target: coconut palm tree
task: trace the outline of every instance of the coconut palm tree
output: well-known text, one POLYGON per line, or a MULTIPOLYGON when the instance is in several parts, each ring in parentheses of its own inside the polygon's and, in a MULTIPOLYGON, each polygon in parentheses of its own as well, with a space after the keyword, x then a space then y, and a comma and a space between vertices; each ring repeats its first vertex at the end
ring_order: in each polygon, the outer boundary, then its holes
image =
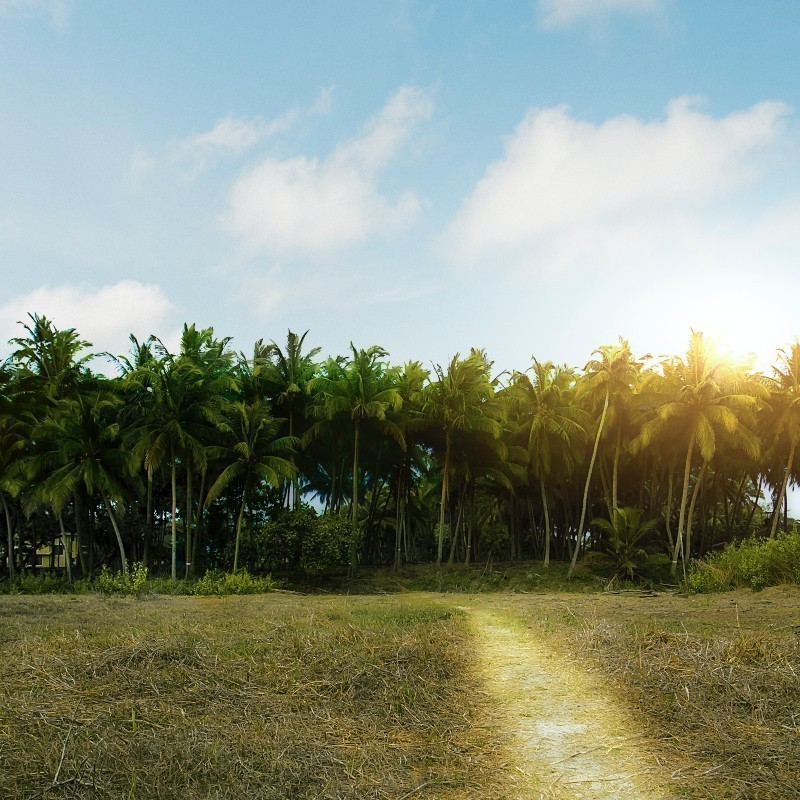
MULTIPOLYGON (((288 437, 300 437, 304 431, 298 430, 298 423, 304 423, 309 400, 308 385, 317 373, 318 366, 315 359, 321 351, 319 347, 314 348, 303 354, 303 347, 308 331, 301 336, 289 330, 285 350, 274 342, 263 348, 261 357, 255 367, 256 374, 263 384, 265 393, 273 409, 288 421, 288 437)), ((295 469, 291 484, 291 498, 287 497, 288 504, 296 510, 299 505, 299 488, 295 469)))
POLYGON ((612 398, 625 398, 636 379, 641 364, 633 358, 628 342, 620 336, 619 344, 602 346, 594 352, 600 357, 590 361, 585 368, 585 374, 579 383, 578 394, 588 401, 591 406, 597 407, 602 397, 602 409, 596 432, 583 493, 582 506, 577 532, 577 537, 569 569, 568 576, 573 574, 581 547, 587 511, 589 490, 600 441, 603 434, 612 398))
POLYGON ((69 548, 63 528, 62 510, 79 486, 83 486, 90 497, 99 495, 110 520, 116 537, 123 574, 128 572, 127 558, 114 506, 123 502, 130 494, 131 481, 135 480, 133 462, 130 452, 122 446, 118 424, 115 419, 118 400, 101 382, 74 399, 62 400, 47 418, 33 428, 32 436, 41 446, 24 460, 23 468, 29 480, 36 483, 26 500, 26 510, 31 511, 36 504, 46 503, 51 506, 60 523, 62 536, 69 563, 69 548))
POLYGON ((550 361, 540 362, 534 358, 532 367, 525 373, 515 373, 512 377, 512 394, 516 407, 517 417, 529 457, 529 468, 531 479, 539 483, 545 526, 544 566, 549 566, 551 533, 547 491, 549 482, 557 462, 569 470, 573 465, 573 450, 585 442, 590 416, 573 402, 574 373, 565 367, 557 367, 550 361))
POLYGON ((445 511, 449 496, 449 486, 455 434, 459 432, 472 432, 481 433, 498 441, 503 430, 496 418, 496 411, 491 404, 494 390, 489 374, 490 366, 480 351, 472 351, 469 357, 461 359, 458 353, 452 358, 446 370, 437 364, 434 368, 437 379, 429 385, 423 409, 428 425, 436 427, 444 436, 437 552, 437 565, 441 566, 443 556, 445 511))
POLYGON ((768 395, 765 387, 717 355, 711 342, 700 332, 692 331, 686 359, 676 358, 662 362, 662 374, 650 378, 662 395, 651 420, 646 421, 633 445, 636 449, 650 446, 663 432, 682 442, 685 449, 682 490, 677 533, 672 556, 672 575, 676 573, 679 554, 683 552, 684 560, 689 556, 685 543, 687 501, 689 493, 693 453, 698 450, 704 464, 713 459, 719 435, 729 434, 737 446, 754 459, 759 453, 759 442, 755 435, 740 421, 768 395))
POLYGON ((770 538, 775 538, 781 508, 792 472, 797 445, 800 440, 800 343, 796 340, 788 351, 779 349, 779 364, 774 366, 776 390, 772 394, 770 400, 770 432, 775 448, 788 445, 788 453, 779 490, 777 494, 770 532, 770 538))
POLYGON ((238 566, 242 524, 247 504, 256 485, 264 483, 274 487, 280 486, 283 479, 292 477, 296 469, 291 460, 297 440, 293 437, 276 437, 284 420, 272 417, 269 406, 265 401, 257 400, 250 404, 239 401, 233 403, 229 411, 230 421, 223 426, 230 435, 230 442, 224 446, 213 446, 208 449, 210 456, 221 459, 226 465, 209 489, 205 501, 206 507, 221 495, 224 490, 235 480, 241 484, 242 498, 236 527, 233 571, 237 570, 238 566))

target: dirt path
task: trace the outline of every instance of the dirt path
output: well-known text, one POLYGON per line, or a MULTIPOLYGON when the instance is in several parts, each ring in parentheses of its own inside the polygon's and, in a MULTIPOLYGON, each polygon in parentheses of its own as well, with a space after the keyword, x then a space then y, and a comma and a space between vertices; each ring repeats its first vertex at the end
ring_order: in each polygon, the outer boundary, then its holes
POLYGON ((489 692, 497 705, 503 727, 514 732, 516 758, 513 797, 525 800, 666 800, 674 796, 666 785, 664 772, 648 750, 647 742, 621 710, 604 694, 600 681, 551 650, 546 643, 537 640, 496 613, 477 607, 467 609, 476 630, 476 641, 483 643, 480 656, 489 692))

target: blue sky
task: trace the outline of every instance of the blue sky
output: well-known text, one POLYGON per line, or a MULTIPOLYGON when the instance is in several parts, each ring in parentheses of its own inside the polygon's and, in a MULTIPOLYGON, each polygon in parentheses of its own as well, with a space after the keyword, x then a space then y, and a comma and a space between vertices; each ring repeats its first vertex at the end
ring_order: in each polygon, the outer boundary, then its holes
POLYGON ((250 2, 105 2, 85 0, 0 0, 0 341, 17 333, 16 321, 33 310, 77 329, 99 349, 125 350, 128 332, 174 340, 184 320, 213 327, 247 352, 256 338, 284 340, 287 328, 311 331, 307 341, 334 355, 349 345, 382 344, 396 361, 442 362, 472 346, 485 347, 499 369, 526 369, 531 355, 582 366, 597 346, 624 335, 638 353, 682 353, 692 327, 720 337, 723 349, 758 352, 764 364, 798 335, 800 224, 800 4, 791 0, 618 0, 250 2))

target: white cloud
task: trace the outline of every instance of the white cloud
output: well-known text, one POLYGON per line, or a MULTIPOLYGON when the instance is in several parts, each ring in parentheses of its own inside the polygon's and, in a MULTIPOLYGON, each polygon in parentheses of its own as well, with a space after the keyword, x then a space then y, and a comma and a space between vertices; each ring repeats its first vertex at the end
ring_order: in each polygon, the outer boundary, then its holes
POLYGON ((613 13, 625 13, 654 14, 663 10, 664 0, 539 0, 538 11, 541 22, 545 27, 560 27, 583 21, 595 21, 603 18, 613 13))
POLYGON ((20 336, 24 333, 18 321, 28 322, 28 313, 34 313, 48 317, 60 328, 75 328, 81 338, 90 341, 94 352, 106 351, 116 354, 126 353, 129 348, 128 334, 134 333, 141 339, 160 331, 173 322, 169 318, 174 307, 159 285, 144 284, 134 280, 124 280, 117 283, 95 288, 82 285, 43 286, 12 299, 0 307, 0 340, 4 343, 10 338, 20 336))
POLYGON ((54 26, 64 28, 68 23, 72 5, 72 0, 0 0, 0 16, 27 16, 32 14, 41 13, 49 15, 54 26))
POLYGON ((200 174, 214 159, 240 155, 266 139, 289 132, 302 117, 328 114, 331 107, 332 89, 329 87, 322 90, 308 109, 294 108, 272 120, 258 118, 246 119, 229 115, 217 121, 212 129, 175 142, 170 147, 171 161, 189 164, 193 174, 200 174))
POLYGON ((219 120, 211 130, 197 134, 174 143, 171 147, 171 157, 173 161, 189 163, 195 173, 202 172, 212 159, 240 155, 267 138, 290 131, 301 113, 297 110, 292 110, 271 121, 260 119, 246 119, 229 116, 219 120))
POLYGON ((432 116, 433 103, 429 93, 414 87, 402 87, 366 126, 360 137, 338 145, 326 159, 299 156, 283 160, 268 158, 244 174, 232 187, 224 223, 252 251, 323 253, 342 248, 364 240, 373 233, 391 233, 403 228, 416 217, 421 203, 411 191, 392 199, 380 194, 378 178, 397 156, 420 122, 432 116))
POLYGON ((530 110, 507 141, 504 156, 489 166, 440 242, 453 261, 467 264, 493 258, 557 271, 587 265, 647 263, 656 254, 679 256, 692 247, 697 252, 710 229, 718 206, 739 196, 741 188, 753 185, 782 154, 788 137, 784 136, 789 107, 779 102, 762 102, 749 109, 718 118, 702 113, 691 98, 679 98, 668 105, 665 118, 647 122, 625 114, 597 124, 576 119, 564 107, 530 110))

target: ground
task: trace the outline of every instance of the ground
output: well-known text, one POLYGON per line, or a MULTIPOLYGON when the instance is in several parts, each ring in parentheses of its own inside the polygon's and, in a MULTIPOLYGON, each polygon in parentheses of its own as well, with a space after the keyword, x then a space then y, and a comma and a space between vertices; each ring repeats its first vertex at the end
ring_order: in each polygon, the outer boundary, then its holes
POLYGON ((550 800, 554 798, 656 800, 685 797, 701 800, 773 800, 800 797, 796 782, 800 761, 800 617, 800 590, 784 588, 689 598, 667 594, 440 595, 421 593, 360 597, 278 594, 223 598, 151 597, 143 600, 91 596, 0 597, 0 772, 7 797, 166 798, 441 798, 445 800, 550 800))

